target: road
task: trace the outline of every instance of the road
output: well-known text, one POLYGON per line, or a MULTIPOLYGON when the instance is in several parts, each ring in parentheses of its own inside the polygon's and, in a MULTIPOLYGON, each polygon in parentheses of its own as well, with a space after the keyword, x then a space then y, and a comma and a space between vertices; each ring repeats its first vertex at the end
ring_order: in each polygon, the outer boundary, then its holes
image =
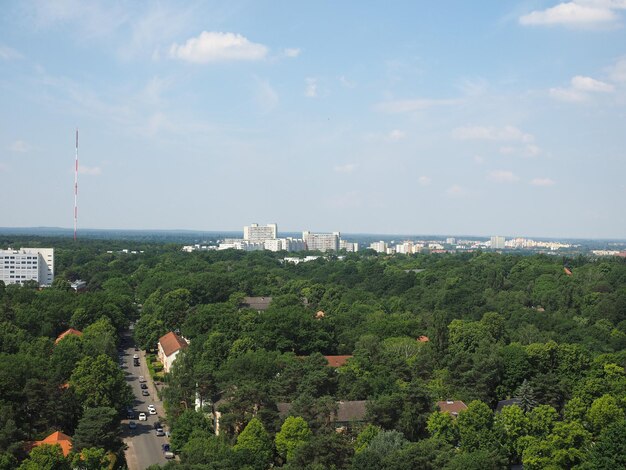
POLYGON ((163 422, 164 412, 162 403, 158 399, 155 388, 146 366, 145 355, 144 351, 135 351, 130 335, 126 334, 122 338, 124 369, 126 373, 126 379, 132 389, 135 398, 133 406, 135 414, 136 429, 129 429, 128 425, 129 419, 122 420, 123 436, 124 443, 127 445, 126 458, 129 470, 143 470, 147 467, 154 464, 164 465, 167 461, 162 451, 161 445, 170 441, 165 437, 158 437, 153 426, 156 421, 163 422), (145 377, 150 395, 146 397, 142 396, 139 380, 139 376, 145 377), (149 415, 147 408, 148 404, 154 404, 157 410, 157 415, 149 415), (133 354, 138 354, 140 358, 140 366, 133 366, 133 354), (138 416, 140 412, 146 413, 147 421, 139 421, 138 416))

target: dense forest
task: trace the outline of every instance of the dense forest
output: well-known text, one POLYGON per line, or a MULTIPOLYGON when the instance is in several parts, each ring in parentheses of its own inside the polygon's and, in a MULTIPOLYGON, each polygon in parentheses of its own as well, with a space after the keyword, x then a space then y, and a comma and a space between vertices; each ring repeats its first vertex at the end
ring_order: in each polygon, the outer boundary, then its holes
MULTIPOLYGON (((626 260, 617 258, 597 259, 481 253, 386 256, 369 251, 325 257, 297 265, 281 261, 285 253, 227 251, 182 253, 179 245, 113 241, 23 240, 0 240, 4 246, 55 246, 56 278, 52 288, 0 286, 0 468, 40 468, 37 463, 54 457, 25 445, 60 429, 74 437, 75 448, 92 459, 81 459, 82 468, 101 468, 123 449, 118 434, 121 412, 132 398, 116 361, 119 336, 134 321, 134 340, 144 349, 153 349, 160 335, 177 330, 191 343, 178 357, 164 389, 172 445, 181 458, 166 467, 186 469, 263 469, 275 466, 290 469, 499 469, 522 463, 526 469, 626 468, 626 260), (365 420, 339 433, 329 418, 338 402, 366 400, 365 420), (269 308, 261 312, 242 307, 243 296, 272 297, 269 308), (437 400, 463 401, 468 407, 456 416, 436 409, 437 400), (329 367, 324 355, 351 355, 342 367, 329 367), (54 344, 57 335, 71 326, 84 332, 54 344), (76 294, 66 281, 87 280, 87 291, 76 294), (211 411, 221 412, 220 434, 216 437, 211 411), (514 398, 517 403, 495 411, 499 401, 514 398), (278 403, 290 403, 289 416, 279 413, 278 403), (135 254, 118 252, 122 247, 144 252, 135 254), (204 407, 195 412, 193 404, 199 401, 204 407)), ((77 466, 67 458, 66 469, 77 466)))

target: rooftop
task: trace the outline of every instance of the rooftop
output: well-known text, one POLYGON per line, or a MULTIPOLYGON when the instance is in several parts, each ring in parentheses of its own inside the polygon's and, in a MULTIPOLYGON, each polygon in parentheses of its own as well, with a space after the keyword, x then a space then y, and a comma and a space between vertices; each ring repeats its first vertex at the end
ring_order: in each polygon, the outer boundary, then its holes
POLYGON ((187 342, 181 337, 170 331, 159 339, 159 343, 164 352, 165 356, 169 356, 181 349, 188 347, 187 342))

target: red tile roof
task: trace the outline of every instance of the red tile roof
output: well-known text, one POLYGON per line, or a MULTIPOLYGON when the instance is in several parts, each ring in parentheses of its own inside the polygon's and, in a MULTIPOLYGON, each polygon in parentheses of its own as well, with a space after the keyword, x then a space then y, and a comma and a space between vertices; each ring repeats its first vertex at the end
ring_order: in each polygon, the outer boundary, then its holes
POLYGON ((33 443, 33 447, 35 447, 47 444, 48 445, 55 445, 57 444, 61 446, 64 456, 67 456, 70 452, 72 448, 72 442, 71 437, 59 431, 56 431, 41 441, 37 441, 33 443))
POLYGON ((572 271, 566 267, 563 268, 566 275, 570 276, 572 275, 572 271))
POLYGON ((69 335, 71 335, 82 336, 82 332, 73 328, 70 328, 60 334, 55 341, 55 345, 59 342, 64 338, 69 335))
POLYGON ((440 411, 449 413, 454 416, 457 416, 459 412, 463 411, 463 410, 467 409, 467 405, 462 401, 456 401, 449 400, 445 401, 437 401, 437 405, 440 411))
POLYGON ((353 357, 352 355, 340 355, 336 356, 324 356, 328 362, 329 367, 340 367, 346 364, 347 360, 353 357))
POLYGON ((159 339, 159 343, 164 351, 165 356, 169 356, 181 349, 188 347, 187 342, 179 336, 172 332, 169 332, 163 336, 159 339))
POLYGON ((430 342, 429 337, 422 335, 417 338, 417 341, 422 342, 430 342))

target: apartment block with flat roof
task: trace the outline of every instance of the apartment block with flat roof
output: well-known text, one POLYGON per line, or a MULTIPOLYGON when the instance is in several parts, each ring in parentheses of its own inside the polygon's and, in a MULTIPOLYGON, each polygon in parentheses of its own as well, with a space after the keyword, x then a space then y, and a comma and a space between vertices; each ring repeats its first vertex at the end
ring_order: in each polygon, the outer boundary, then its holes
POLYGON ((9 249, 5 250, 0 250, 0 280, 7 284, 22 284, 28 281, 35 281, 41 286, 50 286, 54 278, 54 248, 21 248, 18 250, 9 249))

